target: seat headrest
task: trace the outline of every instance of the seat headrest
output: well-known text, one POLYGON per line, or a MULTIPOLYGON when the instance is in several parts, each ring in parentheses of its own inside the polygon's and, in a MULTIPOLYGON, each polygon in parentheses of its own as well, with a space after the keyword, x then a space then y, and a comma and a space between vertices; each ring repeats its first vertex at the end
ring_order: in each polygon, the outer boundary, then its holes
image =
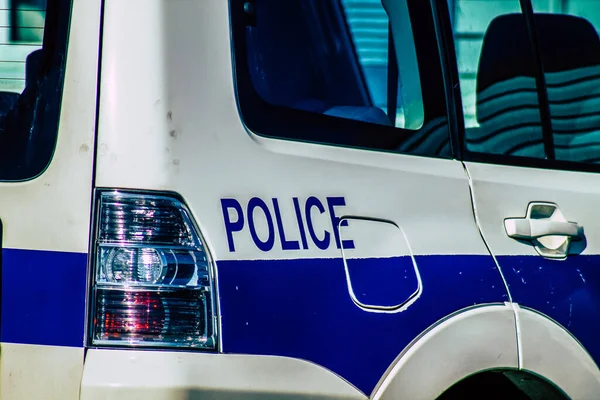
POLYGON ((520 14, 506 14, 496 18, 490 23, 484 36, 477 74, 477 90, 478 94, 494 84, 519 76, 526 76, 535 77, 535 72, 531 47, 528 41, 523 39, 528 37, 524 16, 520 14))
MULTIPOLYGON (((484 36, 477 77, 477 94, 494 84, 516 77, 535 77, 536 73, 532 47, 529 40, 525 18, 522 14, 505 14, 494 19, 490 24, 484 36)), ((537 35, 543 59, 545 72, 550 73, 585 67, 600 64, 600 40, 596 31, 592 24, 585 19, 570 15, 556 14, 535 14, 534 19, 537 31, 537 35)))
POLYGON ((41 72, 42 67, 43 55, 43 50, 39 49, 34 51, 27 56, 25 66, 25 79, 26 87, 31 87, 36 84, 41 72))
POLYGON ((571 70, 591 66, 600 65, 600 39, 594 26, 586 19, 570 15, 552 14, 535 14, 535 21, 541 53, 543 58, 544 72, 549 73, 571 70))

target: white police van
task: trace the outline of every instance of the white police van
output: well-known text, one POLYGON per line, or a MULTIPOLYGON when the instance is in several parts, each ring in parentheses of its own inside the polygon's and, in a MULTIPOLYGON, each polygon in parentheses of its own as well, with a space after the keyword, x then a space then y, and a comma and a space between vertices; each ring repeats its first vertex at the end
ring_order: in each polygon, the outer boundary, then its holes
POLYGON ((0 398, 5 399, 148 399, 249 398, 449 399, 453 398, 600 399, 600 187, 600 0, 0 0, 0 200, 1 240, 0 398))

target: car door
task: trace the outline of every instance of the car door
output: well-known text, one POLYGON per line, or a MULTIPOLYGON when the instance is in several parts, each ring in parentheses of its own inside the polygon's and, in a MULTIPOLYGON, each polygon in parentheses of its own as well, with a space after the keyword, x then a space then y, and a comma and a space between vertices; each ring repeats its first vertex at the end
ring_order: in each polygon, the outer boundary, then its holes
MULTIPOLYGON (((471 181, 477 218, 484 237, 496 259, 518 309, 529 310, 561 326, 580 343, 596 362, 600 362, 600 272, 598 265, 600 250, 600 218, 596 208, 600 198, 600 146, 600 93, 598 89, 600 65, 600 42, 597 31, 600 26, 600 2, 574 0, 559 2, 545 1, 521 2, 457 0, 455 8, 455 39, 461 78, 465 127, 463 146, 466 167, 471 181)), ((520 324, 521 368, 536 370, 560 381, 567 378, 572 355, 561 351, 567 336, 549 338, 550 329, 536 327, 531 320, 533 314, 521 313, 520 324), (547 339, 556 344, 551 351, 540 348, 547 339)), ((597 371, 597 367, 583 356, 579 362, 597 371)))
MULTIPOLYGON (((478 304, 502 303, 508 300, 503 282, 478 233, 473 219, 467 178, 460 162, 451 159, 443 80, 431 4, 423 1, 271 1, 254 2, 252 9, 232 1, 238 98, 242 118, 258 146, 243 155, 248 176, 221 201, 227 247, 217 252, 223 331, 223 345, 225 352, 284 355, 310 360, 335 372, 369 394, 401 351, 428 327, 456 311, 478 304)), ((497 363, 509 367, 517 354, 503 353, 497 363)))

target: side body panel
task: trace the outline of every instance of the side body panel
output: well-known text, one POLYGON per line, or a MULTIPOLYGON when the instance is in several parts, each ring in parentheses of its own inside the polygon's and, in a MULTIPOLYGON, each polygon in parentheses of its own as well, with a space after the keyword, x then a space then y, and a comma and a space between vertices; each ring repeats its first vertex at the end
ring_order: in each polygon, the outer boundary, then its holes
MULTIPOLYGON (((600 347, 597 339, 600 327, 600 274, 598 268, 600 249, 600 227, 594 205, 599 197, 598 186, 599 178, 596 174, 504 166, 466 163, 472 181, 476 212, 485 238, 497 259, 507 281, 514 302, 555 321, 573 335, 598 363, 600 359, 600 347), (515 240, 508 237, 504 227, 504 218, 524 218, 527 207, 530 202, 546 202, 555 203, 568 221, 576 222, 583 227, 586 240, 572 243, 570 256, 563 260, 546 259, 539 255, 530 243, 515 240)), ((529 351, 527 346, 536 346, 535 339, 523 344, 522 368, 535 371, 547 368, 544 364, 555 365, 549 359, 526 357, 529 351)), ((600 380, 600 371, 596 368, 595 378, 600 380)), ((524 325, 522 335, 528 334, 524 325)))
POLYGON ((566 170, 585 168, 584 162, 597 162, 598 104, 596 75, 598 46, 598 2, 573 0, 559 1, 487 1, 457 0, 448 3, 455 22, 447 31, 453 42, 448 44, 456 85, 460 85, 465 128, 460 136, 466 170, 470 178, 475 213, 481 232, 505 279, 515 308, 519 343, 519 366, 554 383, 573 398, 597 398, 600 371, 596 365, 600 359, 600 274, 598 268, 600 249, 600 229, 596 208, 600 194, 598 174, 566 170))
POLYGON ((519 339, 521 350, 521 362, 522 368, 543 377, 560 388, 572 399, 595 399, 600 391, 600 374, 597 366, 592 358, 575 338, 568 331, 546 316, 532 310, 519 307, 516 310, 520 328, 519 339))
POLYGON ((112 350, 90 349, 86 356, 86 364, 82 383, 81 400, 98 400, 102 399, 123 400, 134 398, 148 400, 181 399, 262 399, 266 398, 291 399, 343 399, 364 400, 365 396, 339 377, 319 366, 305 361, 290 358, 244 355, 204 354, 189 352, 155 352, 130 350, 112 350))
POLYGON ((85 300, 94 139, 100 12, 100 1, 75 0, 73 4, 70 37, 58 139, 53 159, 47 170, 37 178, 23 183, 0 183, 0 218, 2 222, 2 310, 0 399, 75 399, 78 395, 84 356, 85 300))
MULTIPOLYGON (((198 222, 216 262, 221 318, 222 352, 293 357, 313 362, 341 376, 368 395, 403 349, 432 324, 458 310, 478 304, 500 303, 508 300, 503 281, 480 236, 473 219, 468 183, 461 162, 266 139, 247 132, 238 115, 233 78, 228 5, 224 1, 186 2, 158 0, 106 1, 96 182, 98 186, 176 191, 184 197, 198 222), (355 250, 366 254, 368 264, 385 272, 384 284, 392 285, 420 279, 420 290, 399 308, 388 310, 362 308, 351 298, 346 264, 337 239, 354 241, 355 250), (352 235, 353 220, 347 228, 336 221, 343 216, 389 221, 400 229, 407 242, 401 247, 352 235), (139 22, 126 38, 121 31, 134 18, 139 22)), ((516 368, 516 354, 500 354, 496 365, 516 368)))

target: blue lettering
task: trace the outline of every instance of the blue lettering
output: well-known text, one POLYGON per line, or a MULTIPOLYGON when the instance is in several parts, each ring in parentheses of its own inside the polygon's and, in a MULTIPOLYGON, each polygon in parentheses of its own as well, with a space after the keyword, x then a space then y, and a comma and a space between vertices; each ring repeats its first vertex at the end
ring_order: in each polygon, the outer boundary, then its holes
POLYGON ((309 197, 306 202, 305 207, 305 211, 307 223, 308 230, 312 240, 316 244, 318 248, 322 250, 326 250, 329 246, 330 242, 330 233, 325 230, 324 233, 324 238, 321 240, 316 236, 312 222, 311 211, 312 208, 316 207, 322 215, 325 211, 325 210, 322 204, 317 197, 309 197))
POLYGON ((299 202, 297 197, 294 197, 293 200, 294 207, 297 221, 301 239, 303 249, 308 249, 307 239, 303 222, 300 207, 299 202))
POLYGON ((274 224, 267 205, 262 199, 255 197, 249 201, 247 209, 248 222, 251 236, 256 246, 262 251, 267 252, 273 249, 275 238, 274 224), (254 210, 259 207, 265 215, 268 227, 268 235, 266 241, 261 241, 256 232, 254 221, 254 210))
POLYGON ((243 231, 247 220, 251 237, 257 248, 264 252, 272 251, 278 233, 282 250, 309 250, 307 236, 309 235, 315 245, 321 250, 327 250, 331 244, 332 240, 330 231, 323 229, 322 235, 318 235, 314 227, 312 209, 316 208, 321 215, 328 212, 337 249, 355 249, 355 244, 353 240, 343 240, 340 233, 340 227, 348 226, 348 219, 343 219, 336 215, 336 207, 341 207, 346 205, 344 197, 326 197, 326 203, 321 202, 318 197, 312 196, 306 200, 303 211, 298 197, 293 197, 293 206, 300 237, 299 240, 287 239, 279 202, 278 198, 272 198, 274 217, 266 202, 257 197, 251 198, 247 205, 246 217, 242 206, 238 200, 231 198, 221 198, 221 204, 229 252, 235 252, 234 233, 243 231), (267 236, 262 238, 258 234, 254 216, 256 209, 260 209, 264 213, 267 231, 267 236), (274 229, 277 223, 277 231, 274 229))
MULTIPOLYGON (((337 248, 340 249, 340 241, 339 226, 348 226, 348 220, 342 220, 340 223, 340 219, 335 213, 335 206, 346 206, 344 197, 327 197, 327 202, 331 220, 335 239, 337 248)), ((353 249, 355 248, 353 240, 343 240, 341 244, 344 249, 353 249)))
POLYGON ((278 201, 275 197, 272 200, 274 208, 274 211, 281 243, 282 249, 285 250, 297 250, 301 248, 298 241, 291 240, 291 241, 286 240, 279 206, 278 201))
POLYGON ((221 199, 222 210, 223 214, 225 227, 229 249, 230 252, 235 252, 235 248, 233 236, 233 232, 238 232, 242 230, 244 226, 243 210, 240 204, 237 200, 233 199, 221 199), (237 219, 235 222, 231 221, 229 213, 229 209, 234 209, 237 213, 237 219))

